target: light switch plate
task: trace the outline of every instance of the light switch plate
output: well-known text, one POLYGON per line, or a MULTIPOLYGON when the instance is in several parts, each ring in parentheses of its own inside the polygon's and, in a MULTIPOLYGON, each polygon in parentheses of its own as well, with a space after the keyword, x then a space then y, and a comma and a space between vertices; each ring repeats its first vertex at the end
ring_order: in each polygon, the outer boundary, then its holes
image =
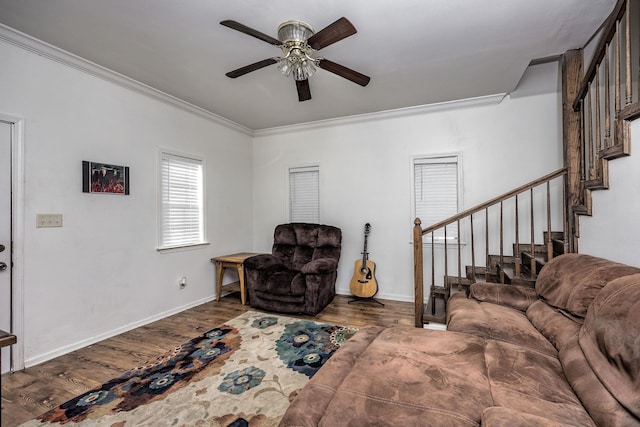
POLYGON ((62 214, 37 214, 36 223, 36 228, 53 227, 62 227, 62 214))

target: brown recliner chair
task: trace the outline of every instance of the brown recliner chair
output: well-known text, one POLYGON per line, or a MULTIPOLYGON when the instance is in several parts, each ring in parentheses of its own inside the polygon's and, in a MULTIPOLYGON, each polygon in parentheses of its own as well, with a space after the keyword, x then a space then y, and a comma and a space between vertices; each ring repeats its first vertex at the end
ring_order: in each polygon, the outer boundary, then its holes
POLYGON ((331 302, 335 294, 335 284, 337 276, 337 269, 341 251, 341 230, 334 226, 301 223, 280 224, 275 228, 272 254, 262 254, 246 259, 244 263, 245 285, 248 291, 250 305, 256 308, 285 313, 301 313, 315 315, 331 302))

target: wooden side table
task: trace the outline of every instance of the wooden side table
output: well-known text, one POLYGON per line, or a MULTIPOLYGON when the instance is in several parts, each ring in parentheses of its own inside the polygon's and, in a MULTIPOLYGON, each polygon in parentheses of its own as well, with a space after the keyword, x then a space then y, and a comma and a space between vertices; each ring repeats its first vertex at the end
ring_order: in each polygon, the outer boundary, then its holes
MULTIPOLYGON (((237 271, 239 279, 239 283, 242 305, 245 305, 246 301, 246 296, 244 274, 244 262, 247 258, 260 254, 258 253, 242 252, 239 253, 212 258, 211 261, 215 263, 216 267, 216 289, 217 293, 216 300, 219 301, 221 296, 223 286, 222 285, 224 273, 227 268, 235 268, 237 271)), ((238 283, 233 283, 225 286, 232 287, 238 283)))
MULTIPOLYGON (((16 344, 17 340, 16 336, 6 332, 2 330, 0 330, 0 348, 11 345, 16 344)), ((1 359, 0 361, 0 373, 1 371, 1 359)))

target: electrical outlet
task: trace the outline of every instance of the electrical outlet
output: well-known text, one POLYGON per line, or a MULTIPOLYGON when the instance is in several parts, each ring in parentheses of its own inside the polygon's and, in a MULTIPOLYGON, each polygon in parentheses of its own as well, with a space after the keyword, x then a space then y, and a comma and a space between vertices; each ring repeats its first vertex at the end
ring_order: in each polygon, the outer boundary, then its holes
POLYGON ((57 227, 62 227, 62 214, 37 214, 36 223, 36 228, 57 227))
POLYGON ((187 283, 187 279, 186 277, 182 277, 179 281, 179 285, 180 289, 184 289, 185 288, 187 283))

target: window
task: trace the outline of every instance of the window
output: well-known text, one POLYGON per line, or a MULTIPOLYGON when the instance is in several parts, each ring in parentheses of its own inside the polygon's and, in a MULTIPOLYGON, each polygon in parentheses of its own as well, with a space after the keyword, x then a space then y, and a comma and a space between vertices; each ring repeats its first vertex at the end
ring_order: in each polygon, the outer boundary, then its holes
POLYGON ((161 194, 160 203, 160 227, 159 248, 163 249, 187 246, 205 243, 204 237, 203 166, 203 160, 191 157, 162 152, 160 158, 160 190, 161 194))
POLYGON ((289 212, 290 222, 320 223, 319 180, 319 166, 310 166, 308 167, 297 167, 289 169, 289 212))
MULTIPOLYGON (((414 178, 414 216, 420 218, 424 228, 439 222, 458 213, 459 199, 459 182, 458 155, 446 155, 448 156, 419 157, 413 158, 414 178)), ((457 239, 457 225, 453 224, 447 227, 447 239, 457 239)), ((436 240, 444 240, 444 230, 442 229, 433 234, 436 240)))

